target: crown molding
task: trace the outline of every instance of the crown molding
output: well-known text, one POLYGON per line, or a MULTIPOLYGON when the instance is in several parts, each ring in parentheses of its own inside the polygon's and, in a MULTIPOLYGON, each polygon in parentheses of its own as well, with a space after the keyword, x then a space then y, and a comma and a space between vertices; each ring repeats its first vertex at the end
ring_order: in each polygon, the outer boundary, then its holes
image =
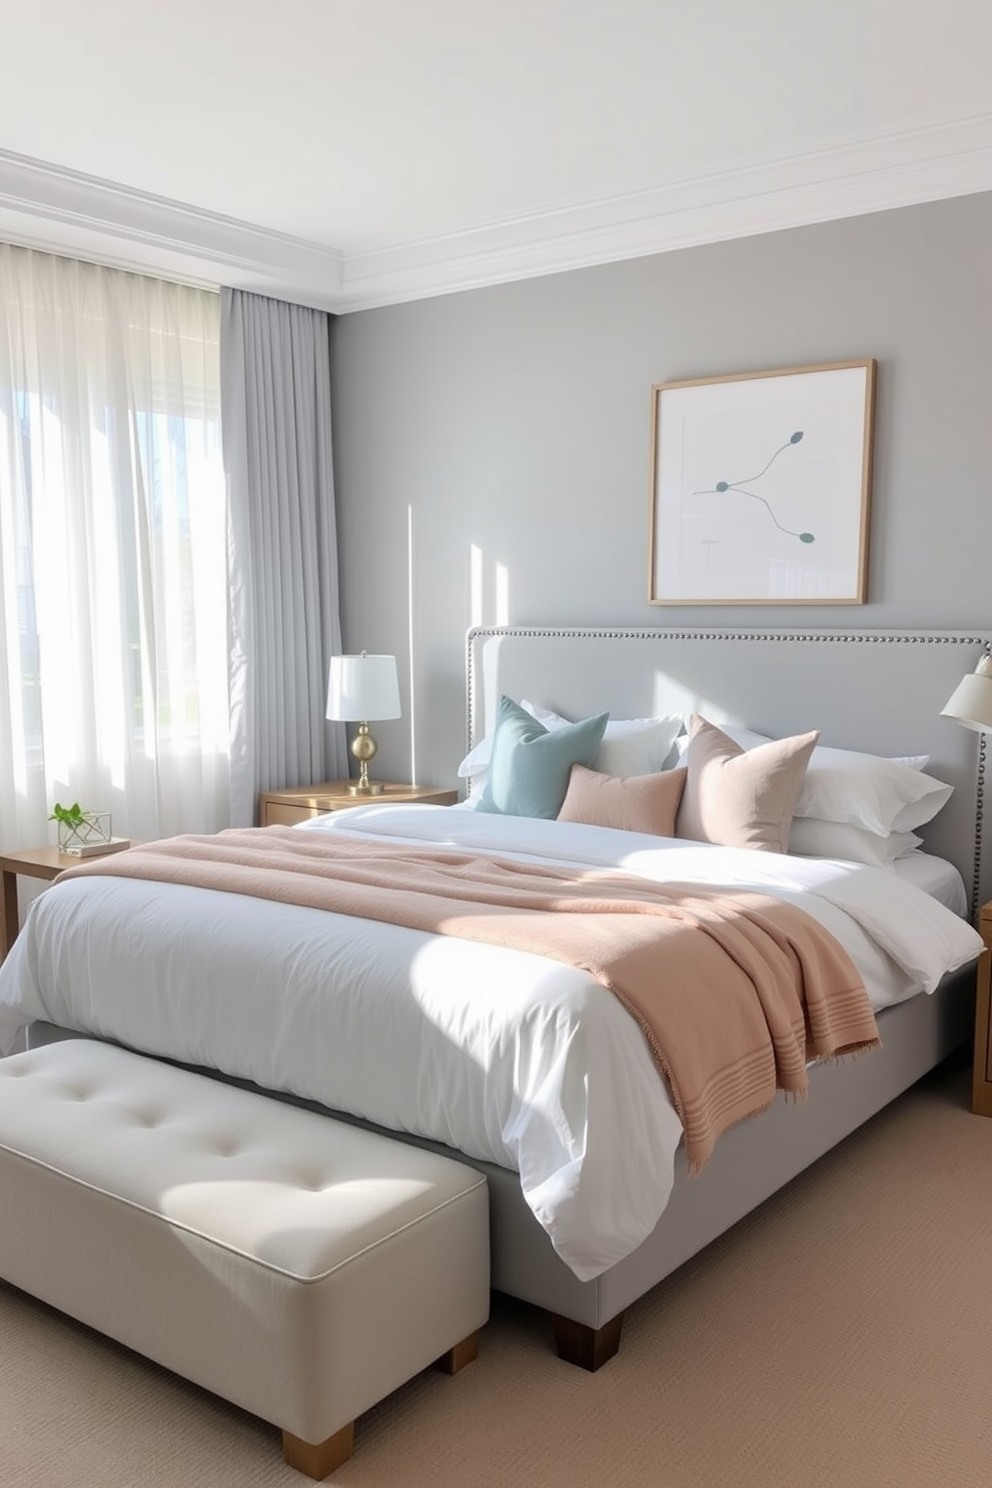
POLYGON ((240 287, 324 309, 336 309, 340 298, 344 259, 340 251, 82 174, 0 150, 0 234, 23 245, 93 257, 120 267, 165 272, 196 283, 240 287))
POLYGON ((437 238, 350 254, 0 150, 0 236, 23 244, 216 286, 221 283, 340 313, 397 303, 992 189, 992 111, 861 140, 840 142, 826 149, 774 159, 437 238))
POLYGON ((992 189, 992 112, 862 141, 845 142, 828 149, 776 159, 501 224, 447 238, 349 256, 344 263, 343 308, 358 309, 586 267, 992 189))

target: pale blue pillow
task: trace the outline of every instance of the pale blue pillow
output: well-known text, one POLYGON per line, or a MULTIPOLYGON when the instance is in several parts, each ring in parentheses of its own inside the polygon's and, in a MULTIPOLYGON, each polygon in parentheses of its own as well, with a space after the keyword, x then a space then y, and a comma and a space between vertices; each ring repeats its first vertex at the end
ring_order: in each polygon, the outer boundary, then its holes
POLYGON ((499 698, 488 778, 477 809, 486 812, 555 819, 566 796, 572 765, 576 763, 591 767, 598 753, 609 715, 605 713, 549 731, 527 711, 505 695, 499 698))

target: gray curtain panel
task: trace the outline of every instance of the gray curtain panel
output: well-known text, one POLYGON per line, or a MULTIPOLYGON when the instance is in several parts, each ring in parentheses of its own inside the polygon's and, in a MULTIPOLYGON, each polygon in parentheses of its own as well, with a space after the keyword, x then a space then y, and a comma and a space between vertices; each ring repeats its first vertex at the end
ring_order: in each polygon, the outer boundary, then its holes
POLYGON ((223 447, 229 504, 228 555, 231 735, 231 823, 237 826, 255 822, 258 792, 348 776, 344 727, 324 720, 329 657, 341 649, 337 555, 332 463, 328 320, 325 313, 225 287, 221 292, 220 369, 223 447))

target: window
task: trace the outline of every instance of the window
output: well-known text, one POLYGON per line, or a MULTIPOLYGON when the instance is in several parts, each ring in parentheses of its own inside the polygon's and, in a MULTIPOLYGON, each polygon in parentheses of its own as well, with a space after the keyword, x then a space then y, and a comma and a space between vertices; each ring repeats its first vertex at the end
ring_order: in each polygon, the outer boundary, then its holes
POLYGON ((6 736, 0 739, 0 819, 15 845, 48 840, 44 821, 55 799, 79 800, 86 808, 114 811, 114 831, 140 837, 221 827, 228 821, 228 743, 226 507, 220 436, 219 297, 211 292, 0 245, 0 661, 10 705, 6 736))

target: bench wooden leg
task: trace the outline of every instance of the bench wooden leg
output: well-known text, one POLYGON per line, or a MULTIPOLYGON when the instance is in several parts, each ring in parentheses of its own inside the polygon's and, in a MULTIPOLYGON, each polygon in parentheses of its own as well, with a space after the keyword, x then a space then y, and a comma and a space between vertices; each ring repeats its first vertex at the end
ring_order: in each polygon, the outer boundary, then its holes
POLYGON ((436 1366, 450 1375, 454 1374, 477 1358, 479 1346, 479 1330, 476 1331, 456 1344, 436 1361, 436 1366))
POLYGON ((565 1361, 592 1372, 596 1371, 618 1352, 624 1312, 622 1312, 598 1329, 555 1314, 550 1314, 558 1357, 565 1361))
MULTIPOLYGON (((354 1421, 320 1443, 308 1443, 284 1430, 282 1434, 284 1457, 288 1465, 316 1480, 324 1479, 352 1457, 354 1446, 354 1421)), ((479 1346, 479 1329, 451 1348, 436 1361, 438 1367, 452 1376, 477 1358, 479 1346)))
POLYGON ((351 1458, 354 1448, 354 1421, 320 1443, 308 1443, 296 1437, 287 1431, 282 1432, 284 1458, 287 1464, 315 1480, 322 1480, 351 1458))

